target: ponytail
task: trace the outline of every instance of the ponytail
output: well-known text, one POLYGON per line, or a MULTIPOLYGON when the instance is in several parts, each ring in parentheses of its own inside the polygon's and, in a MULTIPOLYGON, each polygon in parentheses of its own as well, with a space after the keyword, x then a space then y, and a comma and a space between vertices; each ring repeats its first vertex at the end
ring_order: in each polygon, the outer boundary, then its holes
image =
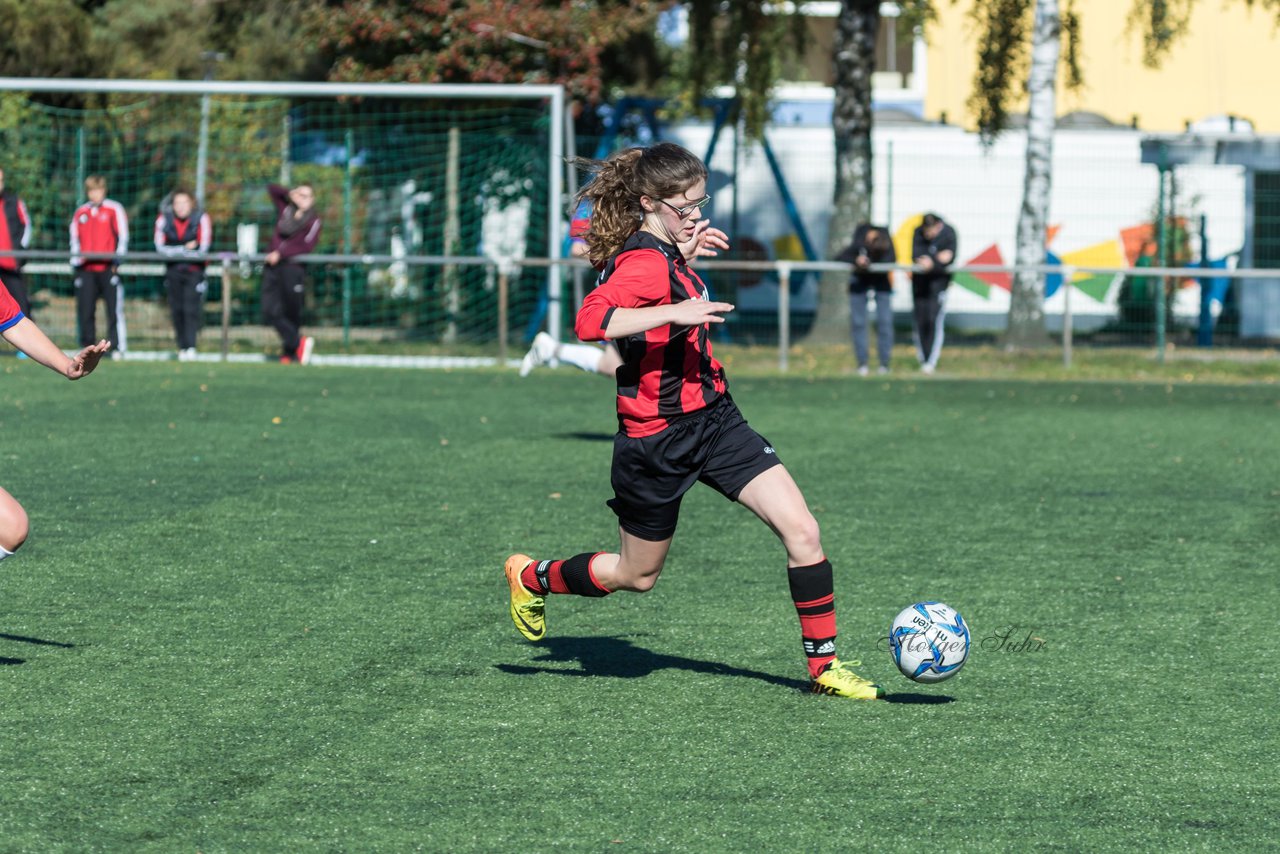
POLYGON ((578 192, 574 203, 589 202, 592 208, 589 227, 583 236, 588 248, 588 258, 595 267, 601 267, 622 248, 628 238, 639 229, 644 219, 644 211, 640 203, 641 195, 659 199, 681 193, 698 181, 706 179, 706 168, 698 158, 686 149, 673 143, 661 143, 647 148, 634 147, 619 151, 603 161, 580 158, 571 161, 574 165, 593 174, 593 179, 578 192))

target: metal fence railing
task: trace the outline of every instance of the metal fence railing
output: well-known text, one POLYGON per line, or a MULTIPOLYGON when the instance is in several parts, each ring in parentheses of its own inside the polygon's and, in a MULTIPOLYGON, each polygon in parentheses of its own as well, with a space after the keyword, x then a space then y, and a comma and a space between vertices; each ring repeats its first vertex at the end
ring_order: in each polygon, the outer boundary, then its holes
MULTIPOLYGON (((594 272, 582 260, 525 258, 516 267, 500 267, 493 259, 481 256, 317 254, 296 259, 309 266, 309 303, 304 325, 333 349, 348 353, 423 353, 505 360, 555 317, 571 329, 573 313, 585 290, 593 285, 594 272), (566 271, 564 294, 554 294, 547 272, 554 265, 566 271)), ((1043 264, 1030 268, 1055 286, 1045 304, 1046 328, 1069 366, 1076 347, 1121 346, 1152 348, 1161 362, 1170 344, 1258 346, 1280 341, 1280 270, 1182 267, 1115 267, 1043 264), (1106 290, 1084 297, 1076 283, 1094 283, 1106 279, 1106 290), (1133 297, 1140 282, 1143 302, 1133 297)), ((815 295, 820 276, 846 277, 851 267, 843 262, 703 260, 696 266, 715 297, 738 305, 723 333, 728 342, 776 347, 779 370, 787 371, 793 344, 808 335, 818 310, 815 295)), ((273 332, 261 325, 258 285, 264 254, 215 253, 194 258, 207 262, 208 294, 201 350, 222 355, 265 353, 276 343, 273 332)), ((163 286, 166 255, 130 252, 120 265, 132 352, 172 350, 163 286)), ((33 316, 53 338, 70 344, 78 339, 69 252, 10 252, 26 261, 24 272, 32 286, 33 316)), ((995 340, 1004 330, 1006 317, 990 310, 980 314, 948 309, 948 346, 995 340)), ((910 341, 910 265, 873 265, 872 270, 894 275, 893 301, 899 337, 910 341)), ((1019 268, 999 265, 969 265, 953 268, 957 274, 1012 277, 1019 268)))

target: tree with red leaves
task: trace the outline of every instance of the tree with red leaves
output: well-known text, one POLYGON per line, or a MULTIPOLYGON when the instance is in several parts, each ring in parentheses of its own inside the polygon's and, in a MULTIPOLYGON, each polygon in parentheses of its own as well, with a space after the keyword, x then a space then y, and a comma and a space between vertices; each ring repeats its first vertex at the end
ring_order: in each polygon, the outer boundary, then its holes
POLYGON ((605 88, 605 54, 619 45, 654 32, 657 12, 665 4, 643 0, 621 0, 617 2, 545 2, 538 0, 341 0, 316 6, 308 22, 320 52, 331 60, 328 76, 332 81, 563 84, 571 96, 589 101, 600 100, 605 88))

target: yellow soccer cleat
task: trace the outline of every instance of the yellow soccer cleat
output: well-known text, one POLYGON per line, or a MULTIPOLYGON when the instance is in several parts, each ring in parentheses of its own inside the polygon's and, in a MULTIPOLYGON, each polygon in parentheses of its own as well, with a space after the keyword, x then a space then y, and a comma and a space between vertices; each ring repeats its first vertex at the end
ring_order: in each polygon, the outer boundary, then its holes
POLYGON ((852 661, 847 665, 836 658, 821 674, 811 680, 811 693, 867 700, 881 699, 884 695, 884 690, 878 685, 855 674, 848 666, 861 666, 861 661, 852 661))
POLYGON ((528 556, 523 554, 513 554, 505 561, 504 572, 510 588, 510 614, 517 629, 528 640, 534 642, 541 640, 545 634, 545 598, 531 592, 521 583, 520 574, 533 560, 528 556))

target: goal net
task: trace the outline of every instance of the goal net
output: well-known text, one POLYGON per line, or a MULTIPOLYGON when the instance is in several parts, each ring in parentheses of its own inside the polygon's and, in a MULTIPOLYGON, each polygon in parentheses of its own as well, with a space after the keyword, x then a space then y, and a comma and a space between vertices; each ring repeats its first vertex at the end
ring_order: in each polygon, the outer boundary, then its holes
POLYGON ((314 256, 307 264, 309 282, 303 326, 320 341, 319 352, 491 354, 508 344, 518 346, 558 297, 560 269, 545 259, 559 257, 563 214, 563 99, 560 87, 471 85, 171 83, 140 81, 41 81, 0 79, 0 139, 6 188, 25 202, 32 225, 25 270, 35 318, 57 342, 72 348, 78 337, 69 259, 69 222, 91 174, 107 179, 107 196, 124 206, 130 221, 129 253, 121 267, 130 352, 172 352, 174 344, 153 232, 161 203, 175 188, 189 189, 212 218, 214 236, 201 350, 212 350, 227 317, 231 350, 248 353, 273 351, 279 341, 261 323, 259 285, 276 213, 265 189, 269 183, 313 185, 324 227, 314 256))

